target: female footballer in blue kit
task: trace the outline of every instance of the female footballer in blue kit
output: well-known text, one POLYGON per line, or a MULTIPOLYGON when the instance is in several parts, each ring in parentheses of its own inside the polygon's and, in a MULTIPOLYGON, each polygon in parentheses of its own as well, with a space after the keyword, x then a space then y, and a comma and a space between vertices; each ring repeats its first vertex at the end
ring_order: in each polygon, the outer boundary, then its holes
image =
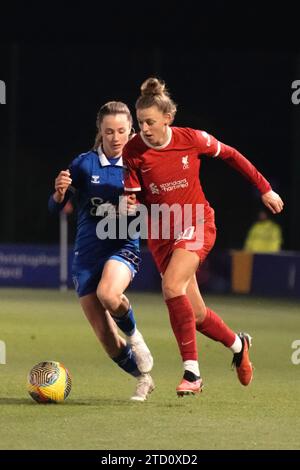
POLYGON ((124 371, 137 378, 137 384, 135 392, 131 399, 137 401, 145 401, 154 388, 154 383, 149 373, 153 365, 153 358, 141 334, 137 329, 133 312, 128 299, 124 293, 138 269, 140 260, 139 251, 139 240, 111 238, 102 239, 96 231, 97 225, 110 208, 116 208, 120 197, 124 192, 122 151, 132 132, 132 117, 128 108, 124 103, 113 101, 103 105, 97 116, 97 133, 93 150, 80 155, 73 160, 68 170, 61 171, 55 180, 55 191, 49 200, 49 208, 51 212, 58 212, 65 206, 72 192, 76 192, 78 203, 77 231, 74 251, 73 270, 73 280, 82 308, 94 331, 106 352, 124 371), (126 336, 126 340, 118 334, 116 324, 126 336))

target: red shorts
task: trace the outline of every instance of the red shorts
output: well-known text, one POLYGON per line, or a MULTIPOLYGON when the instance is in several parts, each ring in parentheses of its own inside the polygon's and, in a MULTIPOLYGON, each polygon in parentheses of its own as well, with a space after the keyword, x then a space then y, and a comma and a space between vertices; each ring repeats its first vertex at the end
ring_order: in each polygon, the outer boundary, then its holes
POLYGON ((155 240, 148 239, 148 246, 151 252, 157 267, 160 273, 163 274, 166 270, 174 250, 178 248, 182 248, 197 253, 199 258, 199 262, 201 265, 215 244, 216 236, 216 229, 213 212, 209 217, 205 219, 201 231, 198 233, 191 227, 187 230, 176 240, 155 240))

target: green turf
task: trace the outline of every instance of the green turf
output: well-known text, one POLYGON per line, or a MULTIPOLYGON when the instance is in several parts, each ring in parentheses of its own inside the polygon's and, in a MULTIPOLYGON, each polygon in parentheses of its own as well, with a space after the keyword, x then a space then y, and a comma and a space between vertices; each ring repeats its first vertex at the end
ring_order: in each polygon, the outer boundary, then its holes
POLYGON ((300 305, 292 302, 234 297, 206 297, 207 303, 222 315, 223 319, 237 331, 246 330, 253 334, 252 360, 256 367, 254 380, 250 387, 243 387, 238 383, 235 372, 230 369, 231 353, 221 345, 198 335, 201 370, 205 385, 204 393, 196 397, 176 398, 175 390, 182 373, 177 347, 170 329, 167 312, 160 295, 129 294, 140 326, 153 353, 155 362, 153 373, 157 388, 146 403, 131 403, 129 399, 136 381, 128 376, 106 357, 83 315, 73 292, 63 293, 52 291, 13 290, 1 289, 0 294, 0 340, 5 341, 7 350, 7 365, 0 365, 0 449, 178 449, 298 449, 300 422, 300 365, 293 365, 291 361, 292 350, 291 343, 300 337, 300 305), (70 396, 65 403, 57 405, 37 405, 27 394, 25 383, 27 373, 33 365, 44 360, 62 361, 72 373, 73 385, 70 396))

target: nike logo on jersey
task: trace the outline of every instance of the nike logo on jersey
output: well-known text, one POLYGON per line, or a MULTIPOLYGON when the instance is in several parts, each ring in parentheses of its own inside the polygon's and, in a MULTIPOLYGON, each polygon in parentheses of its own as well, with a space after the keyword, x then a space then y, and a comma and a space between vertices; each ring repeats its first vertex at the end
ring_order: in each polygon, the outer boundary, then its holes
POLYGON ((91 183, 97 184, 101 183, 100 182, 99 178, 100 179, 99 175, 92 175, 91 178, 91 183))
POLYGON ((147 172, 151 170, 151 168, 146 168, 148 169, 141 169, 142 174, 143 173, 147 172))

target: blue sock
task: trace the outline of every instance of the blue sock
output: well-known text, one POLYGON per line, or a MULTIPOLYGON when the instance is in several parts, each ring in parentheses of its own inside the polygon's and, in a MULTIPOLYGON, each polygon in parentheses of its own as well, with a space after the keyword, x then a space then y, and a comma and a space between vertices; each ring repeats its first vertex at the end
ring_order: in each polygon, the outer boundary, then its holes
POLYGON ((130 346, 126 344, 126 345, 118 357, 114 358, 113 359, 114 362, 118 364, 118 366, 124 370, 126 372, 135 377, 137 377, 141 375, 141 373, 138 368, 136 362, 134 355, 130 346))
POLYGON ((127 313, 125 313, 122 317, 112 316, 117 325, 123 333, 128 336, 132 336, 136 328, 136 324, 133 311, 131 307, 130 307, 127 313))

